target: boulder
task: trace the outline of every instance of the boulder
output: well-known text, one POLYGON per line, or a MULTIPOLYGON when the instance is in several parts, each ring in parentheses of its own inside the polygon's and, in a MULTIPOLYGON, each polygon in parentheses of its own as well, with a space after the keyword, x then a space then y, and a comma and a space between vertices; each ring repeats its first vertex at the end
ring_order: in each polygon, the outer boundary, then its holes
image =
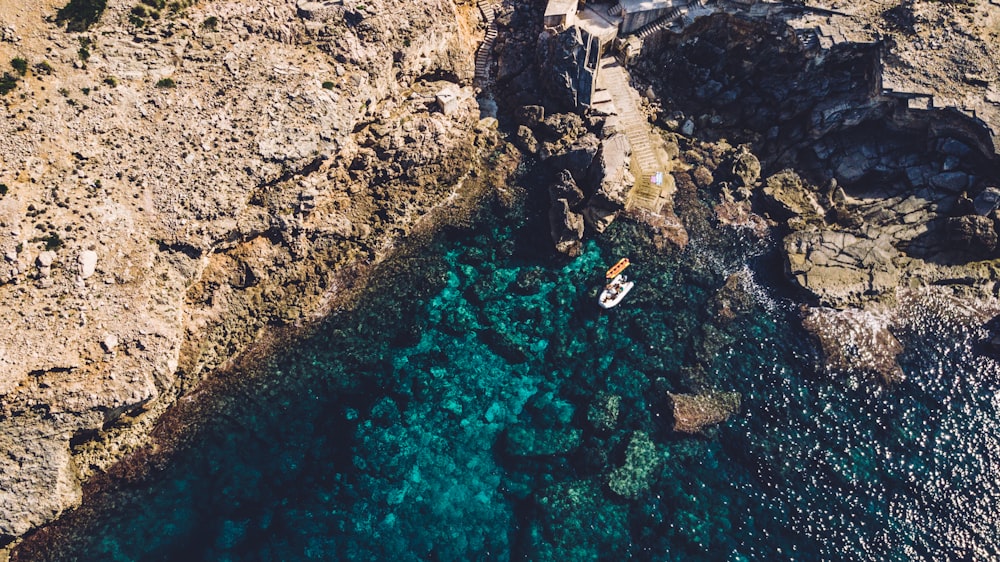
POLYGON ((515 113, 515 117, 518 124, 529 127, 536 127, 545 117, 545 110, 543 106, 537 105, 527 105, 519 108, 515 113))
POLYGON ((576 208, 584 201, 585 197, 583 191, 579 188, 570 171, 564 169, 559 173, 558 180, 550 186, 549 190, 550 200, 554 202, 560 199, 566 200, 571 208, 576 208))
POLYGON ((826 211, 820 203, 815 191, 809 188, 793 170, 784 170, 769 177, 763 190, 765 207, 774 218, 782 220, 800 219, 800 222, 823 222, 826 211))
POLYGON ((935 188, 955 193, 958 193, 968 188, 969 184, 969 177, 966 173, 958 171, 952 171, 950 172, 944 172, 931 176, 929 179, 930 184, 935 188))
POLYGON ((673 423, 673 431, 692 434, 700 432, 709 426, 725 421, 734 413, 739 411, 741 404, 741 394, 734 392, 707 392, 695 395, 667 393, 669 406, 672 413, 673 423))
POLYGON ((756 156, 752 154, 746 145, 741 145, 734 156, 732 170, 733 175, 738 178, 741 186, 752 187, 756 184, 760 177, 761 171, 761 166, 759 161, 756 156))
POLYGON ((973 207, 976 214, 983 216, 989 216, 992 212, 1000 207, 1000 188, 994 187, 988 187, 973 199, 973 207))
POLYGON ((554 169, 562 169, 569 170, 576 181, 581 183, 586 182, 589 169, 601 145, 600 140, 592 133, 586 133, 575 140, 562 152, 553 156, 550 161, 554 169))
POLYGON ((539 146, 537 139, 531 129, 521 124, 516 131, 515 142, 520 149, 529 154, 535 154, 538 152, 539 146))
POLYGON ((86 250, 80 253, 78 260, 79 266, 79 274, 82 279, 86 279, 90 277, 95 273, 98 256, 96 252, 92 250, 86 250))
POLYGON ((945 230, 947 242, 955 249, 967 252, 977 257, 986 257, 992 255, 997 248, 998 236, 992 218, 978 215, 967 215, 949 218, 946 223, 945 230))
POLYGON ((793 232, 784 238, 783 247, 786 257, 787 272, 795 283, 815 297, 824 306, 843 307, 892 290, 898 286, 900 274, 893 262, 901 256, 887 235, 875 239, 861 238, 843 231, 822 230, 793 232))
POLYGON ((572 212, 567 199, 559 199, 552 203, 549 211, 550 233, 557 251, 571 257, 578 257, 582 252, 582 241, 584 230, 584 218, 579 214, 572 212))
POLYGON ((864 310, 851 308, 843 310, 827 308, 810 308, 805 310, 802 326, 816 338, 820 346, 826 368, 835 372, 870 373, 877 375, 883 382, 889 384, 903 379, 903 373, 897 362, 897 357, 903 350, 903 346, 889 330, 889 320, 883 315, 864 310))
POLYGON ((599 233, 604 231, 616 217, 619 211, 624 208, 628 195, 635 181, 628 169, 631 147, 624 134, 617 133, 604 140, 589 170, 585 193, 592 193, 583 212, 587 225, 599 233))

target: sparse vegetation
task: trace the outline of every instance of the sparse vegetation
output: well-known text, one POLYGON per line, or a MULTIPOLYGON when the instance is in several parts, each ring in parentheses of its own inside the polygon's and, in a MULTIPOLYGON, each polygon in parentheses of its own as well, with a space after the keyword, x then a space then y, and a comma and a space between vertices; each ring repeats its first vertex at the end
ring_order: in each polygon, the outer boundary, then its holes
POLYGON ((165 77, 157 81, 156 87, 161 88, 174 88, 176 85, 175 81, 169 77, 165 77))
POLYGON ((202 28, 212 31, 216 31, 218 27, 218 18, 214 16, 207 17, 202 23, 202 28))
POLYGON ((28 66, 28 61, 21 57, 16 57, 10 61, 12 68, 21 76, 25 76, 27 72, 28 66))
POLYGON ((116 87, 118 83, 116 78, 112 76, 108 76, 103 79, 103 82, 108 85, 112 87, 116 87))
POLYGON ((5 95, 16 88, 18 79, 18 77, 11 74, 5 71, 1 77, 0 75, 0 95, 5 95))
POLYGON ((67 23, 67 31, 77 32, 84 31, 99 20, 106 8, 107 0, 70 0, 66 6, 58 11, 56 18, 57 23, 67 23))
POLYGON ((335 84, 331 81, 325 81, 321 84, 324 89, 331 90, 334 88, 335 84))
POLYGON ((0 197, 4 196, 8 193, 9 189, 7 185, 2 183, 0 183, 0 197))
POLYGON ((93 45, 91 38, 81 36, 79 39, 80 47, 78 51, 79 56, 84 62, 90 58, 90 52, 89 48, 93 45))
POLYGON ((36 74, 43 75, 51 75, 54 71, 53 67, 47 61, 43 61, 34 65, 34 70, 36 74))
POLYGON ((57 232, 51 232, 45 236, 41 238, 41 241, 44 242, 46 250, 53 251, 57 250, 65 244, 57 232))

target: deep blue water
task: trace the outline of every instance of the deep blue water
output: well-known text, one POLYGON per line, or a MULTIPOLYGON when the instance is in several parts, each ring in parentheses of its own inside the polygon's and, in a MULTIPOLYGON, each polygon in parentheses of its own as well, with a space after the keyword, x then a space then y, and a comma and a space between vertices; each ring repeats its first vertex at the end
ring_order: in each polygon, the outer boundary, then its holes
POLYGON ((1000 557, 1000 466, 997 364, 972 352, 979 332, 937 309, 914 309, 912 326, 898 335, 908 349, 900 359, 907 379, 890 389, 865 376, 828 373, 798 321, 797 302, 776 292, 764 243, 709 226, 698 231, 684 253, 659 253, 647 245, 637 225, 621 219, 573 261, 549 253, 546 232, 540 221, 497 212, 487 206, 470 228, 450 228, 425 249, 396 259, 384 268, 356 310, 332 315, 319 331, 272 360, 271 374, 220 398, 214 424, 200 431, 174 462, 143 480, 102 496, 100 507, 47 554, 51 559, 116 560, 941 560, 980 560, 1000 557), (704 436, 683 436, 669 432, 664 392, 740 391, 743 410, 704 436), (608 485, 637 434, 655 446, 655 466, 638 498, 621 498, 608 485), (602 313, 595 300, 605 268, 627 254, 635 265, 629 270, 638 285, 619 308, 602 313), (717 317, 713 297, 732 272, 743 272, 747 308, 730 321, 717 317), (619 397, 619 414, 611 429, 595 428, 587 413, 610 396, 619 397))

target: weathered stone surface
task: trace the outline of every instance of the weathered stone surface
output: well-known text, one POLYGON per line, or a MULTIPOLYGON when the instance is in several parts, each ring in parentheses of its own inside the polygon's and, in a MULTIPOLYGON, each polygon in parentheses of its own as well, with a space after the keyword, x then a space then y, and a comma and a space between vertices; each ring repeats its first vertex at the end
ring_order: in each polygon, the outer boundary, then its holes
POLYGON ((948 242, 957 250, 968 252, 975 256, 984 257, 992 255, 997 247, 998 238, 993 219, 989 217, 977 215, 967 215, 965 216, 948 218, 946 225, 946 234, 948 242))
POLYGON ((80 253, 78 260, 80 277, 83 279, 87 279, 95 273, 98 260, 98 256, 96 252, 92 250, 85 250, 80 253))
POLYGON ((601 145, 601 141, 593 133, 587 133, 578 138, 561 153, 551 158, 549 162, 554 169, 562 169, 569 170, 577 183, 586 183, 588 172, 601 145))
POLYGON ((602 141, 600 149, 595 157, 588 173, 588 181, 584 188, 585 193, 591 193, 583 213, 588 226, 599 233, 605 230, 624 207, 629 193, 635 181, 628 169, 631 147, 624 134, 617 133, 602 141))
MULTIPOLYGON (((395 238, 421 219, 430 226, 441 219, 432 210, 468 190, 459 182, 497 138, 486 122, 479 127, 479 109, 469 86, 475 65, 470 53, 480 39, 462 31, 474 27, 450 0, 428 4, 408 1, 391 6, 369 4, 363 26, 337 17, 342 7, 329 2, 253 0, 235 3, 201 3, 138 29, 109 14, 90 30, 92 58, 83 66, 76 40, 54 27, 51 4, 7 3, 3 14, 32 27, 8 56, 49 62, 54 72, 25 79, 0 104, 0 234, 0 350, 0 451, 0 510, 0 543, 49 519, 77 501, 79 482, 142 445, 153 420, 215 367, 242 351, 268 326, 305 321, 332 305, 330 291, 348 264, 377 263, 395 238), (430 110, 428 102, 446 86, 462 92, 452 115, 430 110), (201 27, 209 16, 220 22, 216 31, 201 27), (175 87, 156 87, 167 76, 175 87), (119 419, 124 412, 135 412, 126 424, 119 419)), ((494 161, 498 171, 509 165, 506 151, 494 161)))
POLYGON ((732 170, 733 175, 738 178, 742 186, 750 187, 755 186, 760 177, 761 169, 760 163, 756 156, 751 153, 749 147, 745 145, 741 145, 734 156, 732 170))
POLYGON ((584 221, 583 216, 572 211, 566 199, 558 199, 551 204, 549 211, 550 233, 557 251, 571 257, 579 256, 582 252, 582 240, 584 232, 584 221))
POLYGON ((695 395, 668 393, 668 399, 673 418, 673 431, 692 434, 701 432, 709 426, 717 424, 726 420, 740 409, 741 401, 740 394, 735 392, 709 392, 695 395))
POLYGON ((517 129, 515 138, 518 146, 520 148, 529 154, 534 154, 538 152, 539 146, 538 142, 531 129, 521 124, 517 129))
POLYGON ((774 215, 776 219, 785 220, 796 219, 801 222, 812 223, 821 222, 826 213, 815 192, 807 186, 799 176, 793 170, 785 170, 768 178, 763 189, 768 211, 774 215))
POLYGON ((557 181, 549 187, 549 192, 550 200, 555 201, 559 199, 565 199, 571 208, 576 208, 586 199, 583 191, 579 188, 570 171, 565 169, 559 172, 557 181))
POLYGON ((803 320, 803 325, 819 342, 826 368, 832 371, 854 373, 873 373, 887 384, 902 380, 904 375, 896 359, 903 350, 902 345, 889 329, 889 321, 886 316, 859 309, 838 310, 827 308, 807 308, 803 320))
POLYGON ((794 232, 785 237, 783 245, 787 261, 788 272, 796 283, 811 294, 823 305, 839 307, 858 302, 889 291, 898 286, 900 273, 895 266, 895 259, 901 255, 891 244, 888 236, 875 239, 860 238, 849 233, 840 231, 822 230, 794 232))
POLYGON ((973 199, 973 209, 976 214, 983 216, 988 216, 994 211, 1000 208, 1000 188, 994 187, 988 187, 973 199))

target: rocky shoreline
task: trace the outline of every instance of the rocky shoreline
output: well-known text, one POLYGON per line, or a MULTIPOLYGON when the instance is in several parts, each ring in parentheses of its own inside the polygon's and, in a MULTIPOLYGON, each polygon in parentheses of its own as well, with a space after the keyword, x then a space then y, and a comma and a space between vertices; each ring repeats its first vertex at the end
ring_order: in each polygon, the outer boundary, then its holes
MULTIPOLYGON (((598 235, 622 212, 642 223, 661 251, 682 251, 699 221, 714 220, 776 243, 787 278, 801 291, 804 326, 815 334, 831 371, 872 373, 887 385, 899 380, 900 343, 893 334, 920 299, 963 302, 979 325, 997 311, 1000 218, 996 147, 978 122, 954 112, 924 108, 882 90, 882 75, 897 77, 896 67, 883 68, 878 44, 846 41, 820 52, 785 22, 714 14, 651 36, 632 70, 644 114, 657 126, 678 198, 657 213, 624 209, 634 181, 632 146, 609 114, 571 112, 551 82, 561 79, 565 57, 540 40, 541 7, 518 3, 496 17, 494 93, 502 120, 482 116, 473 89, 473 53, 485 29, 476 6, 444 0, 429 4, 339 3, 256 0, 195 5, 163 19, 136 22, 131 4, 112 1, 99 25, 73 34, 43 19, 56 8, 0 5, 17 27, 3 28, 0 60, 22 57, 32 66, 4 98, 0 123, 0 251, 1 319, 12 327, 0 340, 0 438, 9 454, 0 465, 0 545, 33 530, 79 502, 87 485, 94 491, 167 455, 176 428, 199 423, 198 402, 291 334, 301 333, 364 284, 364 278, 401 245, 462 216, 489 185, 502 185, 520 159, 534 160, 548 192, 551 242, 565 256, 578 255, 585 236, 598 235)), ((704 394, 671 395, 681 432, 694 433, 739 409, 739 397, 702 388, 695 373, 691 387, 704 394)), ((730 276, 718 290, 717 322, 724 323, 741 312, 740 278, 730 276)), ((649 437, 637 434, 628 448, 627 462, 640 467, 649 437)), ((625 498, 642 484, 622 479, 614 485, 625 498)), ((893 19, 875 25, 902 41, 893 19)), ((706 338, 702 359, 709 361, 715 345, 706 338)))
POLYGON ((68 33, 45 19, 49 6, 0 5, 5 20, 13 23, 0 46, 5 61, 20 57, 34 64, 3 98, 0 242, 7 258, 0 274, 0 298, 9 330, 0 342, 5 373, 0 380, 0 433, 9 454, 0 463, 0 542, 7 543, 81 501, 81 484, 110 469, 121 459, 143 451, 156 421, 179 397, 190 393, 271 331, 312 323, 363 282, 364 276, 405 239, 413 239, 434 225, 459 219, 492 173, 505 173, 504 149, 496 146, 495 121, 481 119, 470 86, 473 62, 460 53, 481 39, 479 15, 472 6, 441 2, 411 10, 404 30, 377 16, 389 7, 372 3, 317 12, 290 1, 199 5, 141 24, 129 18, 130 5, 113 2, 90 30, 68 33), (446 108, 436 98, 444 89, 458 94, 446 108))

